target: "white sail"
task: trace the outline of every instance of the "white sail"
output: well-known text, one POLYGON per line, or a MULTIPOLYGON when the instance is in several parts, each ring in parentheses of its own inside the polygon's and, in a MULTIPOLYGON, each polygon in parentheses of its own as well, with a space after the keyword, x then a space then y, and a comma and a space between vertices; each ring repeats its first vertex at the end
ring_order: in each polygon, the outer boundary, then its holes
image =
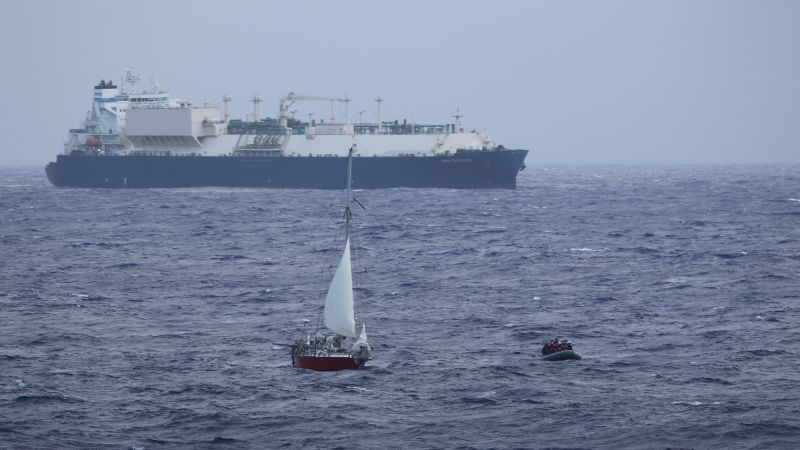
POLYGON ((367 335, 364 322, 363 324, 362 322, 362 329, 357 341, 362 342, 367 342, 367 335))
POLYGON ((351 268, 351 259, 349 237, 346 241, 343 255, 335 272, 325 299, 324 314, 324 323, 327 328, 337 334, 353 338, 356 338, 355 327, 354 310, 353 287, 351 268))

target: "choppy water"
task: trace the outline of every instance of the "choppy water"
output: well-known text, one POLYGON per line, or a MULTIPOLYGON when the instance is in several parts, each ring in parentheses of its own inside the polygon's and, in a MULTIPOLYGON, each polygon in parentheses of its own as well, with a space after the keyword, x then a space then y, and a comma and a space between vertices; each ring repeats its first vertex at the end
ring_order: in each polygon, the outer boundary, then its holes
POLYGON ((429 448, 450 447, 657 448, 800 448, 800 173, 799 166, 669 167, 530 167, 521 174, 518 191, 376 190, 356 194, 369 210, 356 218, 358 259, 366 272, 367 327, 376 358, 365 371, 314 373, 292 368, 287 349, 278 345, 296 336, 303 318, 317 319, 322 268, 340 257, 339 192, 238 189, 116 190, 56 189, 47 184, 41 168, 0 168, 0 448, 199 448, 429 448), (553 335, 571 337, 585 360, 549 364, 533 357, 543 341, 553 335))

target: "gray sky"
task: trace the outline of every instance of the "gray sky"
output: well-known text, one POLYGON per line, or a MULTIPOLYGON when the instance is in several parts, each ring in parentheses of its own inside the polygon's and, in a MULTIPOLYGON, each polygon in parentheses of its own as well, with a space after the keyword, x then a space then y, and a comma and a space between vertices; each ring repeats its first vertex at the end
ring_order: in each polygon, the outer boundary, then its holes
MULTIPOLYGON (((0 80, 6 102, 0 116, 0 165, 45 164, 62 151, 68 129, 78 127, 90 105, 93 85, 102 78, 119 80, 126 67, 151 77, 175 96, 190 97, 197 103, 219 100, 224 93, 232 97, 233 116, 241 118, 251 110, 247 99, 256 93, 263 97, 262 112, 275 117, 278 99, 288 92, 338 96, 346 93, 354 100, 350 111, 365 110, 374 121, 375 95, 384 96, 384 119, 411 118, 418 122, 446 122, 458 105, 466 128, 486 129, 501 145, 532 150, 527 163, 715 163, 800 162, 800 2, 796 1, 459 1, 231 1, 226 3, 193 1, 102 1, 4 1, 0 15, 0 80)), ((301 109, 325 112, 325 107, 302 104, 301 109)))

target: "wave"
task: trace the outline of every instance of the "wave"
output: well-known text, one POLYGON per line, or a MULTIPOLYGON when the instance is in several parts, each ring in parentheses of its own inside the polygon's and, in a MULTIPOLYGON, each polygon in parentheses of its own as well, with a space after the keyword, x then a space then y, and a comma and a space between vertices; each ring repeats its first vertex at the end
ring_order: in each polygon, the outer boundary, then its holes
POLYGON ((709 377, 695 377, 697 378, 692 378, 686 381, 689 383, 712 384, 716 384, 726 386, 731 386, 735 384, 724 379, 709 377))
POLYGON ((475 231, 474 233, 479 235, 482 234, 503 234, 507 232, 508 231, 507 227, 489 227, 491 228, 486 228, 475 231))
POLYGON ((82 302, 107 301, 109 298, 99 294, 73 294, 78 297, 79 297, 82 302))
POLYGON ((730 253, 714 253, 713 256, 720 259, 737 259, 747 255, 749 253, 742 251, 738 252, 730 253))
POLYGON ((178 395, 188 393, 206 394, 217 395, 222 395, 227 393, 229 389, 227 386, 206 384, 190 384, 168 391, 164 392, 164 395, 178 395))
POLYGON ((477 397, 467 396, 459 398, 459 402, 463 404, 486 405, 497 405, 498 401, 487 397, 477 397))
POLYGON ((746 355, 761 357, 772 357, 777 356, 792 355, 791 353, 785 350, 781 349, 755 349, 753 350, 747 350, 743 352, 746 355))
POLYGON ((29 404, 58 403, 67 403, 71 404, 76 403, 84 403, 84 400, 72 397, 54 394, 42 394, 38 395, 23 395, 13 398, 14 403, 29 404))
POLYGON ((235 254, 233 255, 226 255, 216 256, 211 258, 212 260, 223 261, 232 261, 249 259, 247 256, 235 254))
POLYGON ((715 406, 724 404, 723 403, 718 401, 711 402, 691 401, 673 401, 672 404, 675 405, 698 406, 709 405, 715 406))
POLYGON ((633 253, 646 254, 653 254, 660 253, 659 249, 652 248, 648 247, 640 246, 632 249, 633 253))
POLYGON ((111 248, 121 247, 125 244, 118 243, 100 242, 75 242, 68 245, 73 248, 88 247, 111 248))

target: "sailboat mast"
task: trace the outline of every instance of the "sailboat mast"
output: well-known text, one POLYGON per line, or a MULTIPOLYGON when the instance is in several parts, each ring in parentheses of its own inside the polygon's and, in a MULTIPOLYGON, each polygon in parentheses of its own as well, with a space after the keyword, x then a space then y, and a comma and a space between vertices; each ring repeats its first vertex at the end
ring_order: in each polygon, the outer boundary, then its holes
POLYGON ((354 151, 355 145, 353 145, 349 150, 348 154, 347 163, 347 184, 345 213, 346 225, 346 241, 349 240, 350 233, 351 219, 351 211, 350 207, 352 200, 352 195, 351 190, 352 180, 351 176, 352 170, 352 156, 354 151))

